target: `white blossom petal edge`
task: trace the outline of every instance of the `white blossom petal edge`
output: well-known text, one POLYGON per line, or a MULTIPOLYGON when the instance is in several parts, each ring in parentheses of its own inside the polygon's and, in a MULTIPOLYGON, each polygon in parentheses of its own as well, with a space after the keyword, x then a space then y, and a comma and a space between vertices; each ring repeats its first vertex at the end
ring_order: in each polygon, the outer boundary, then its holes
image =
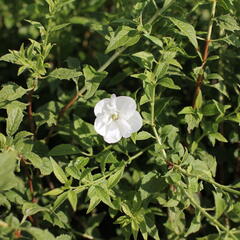
POLYGON ((97 133, 104 137, 104 140, 108 143, 115 143, 119 141, 122 137, 126 138, 130 137, 132 133, 136 132, 142 127, 143 121, 141 115, 136 110, 136 104, 135 100, 130 97, 126 96, 120 96, 116 97, 114 93, 110 98, 105 98, 99 101, 95 106, 94 111, 96 118, 94 123, 94 127, 97 133))

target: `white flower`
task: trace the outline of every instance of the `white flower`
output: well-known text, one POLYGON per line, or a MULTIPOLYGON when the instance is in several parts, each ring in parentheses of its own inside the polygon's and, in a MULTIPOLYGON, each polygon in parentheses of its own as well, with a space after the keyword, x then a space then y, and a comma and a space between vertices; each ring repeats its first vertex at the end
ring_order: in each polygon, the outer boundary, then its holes
POLYGON ((94 127, 97 133, 103 136, 105 141, 108 143, 115 143, 119 141, 122 137, 126 138, 130 137, 132 133, 137 132, 142 126, 142 118, 140 114, 136 110, 136 102, 131 97, 125 96, 121 96, 117 97, 114 93, 111 98, 107 98, 103 99, 96 104, 94 111, 96 118, 94 123, 94 127))

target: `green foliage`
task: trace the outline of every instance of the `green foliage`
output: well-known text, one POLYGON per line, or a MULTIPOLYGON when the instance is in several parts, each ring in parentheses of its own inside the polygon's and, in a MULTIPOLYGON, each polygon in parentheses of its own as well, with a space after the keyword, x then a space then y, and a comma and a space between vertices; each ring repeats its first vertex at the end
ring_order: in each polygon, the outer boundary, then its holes
POLYGON ((235 0, 204 0, 200 1, 180 0, 122 0, 110 1, 100 0, 78 1, 74 0, 16 1, 0 0, 1 31, 0 62, 0 204, 1 210, 0 239, 72 240, 83 239, 152 239, 201 240, 240 239, 240 195, 239 170, 240 78, 238 61, 240 54, 240 2, 235 0), (114 93, 118 96, 130 96, 136 100, 137 109, 143 118, 143 126, 140 131, 114 144, 107 144, 94 129, 94 106, 101 100, 114 93))

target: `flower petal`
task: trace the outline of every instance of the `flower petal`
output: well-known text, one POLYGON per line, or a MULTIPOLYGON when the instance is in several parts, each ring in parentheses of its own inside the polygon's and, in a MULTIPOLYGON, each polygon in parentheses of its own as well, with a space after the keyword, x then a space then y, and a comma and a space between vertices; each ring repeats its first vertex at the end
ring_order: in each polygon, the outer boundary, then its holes
POLYGON ((103 110, 103 109, 106 105, 107 104, 111 101, 110 100, 109 98, 105 98, 103 99, 96 104, 94 108, 94 112, 95 116, 96 116, 104 111, 103 110))
POLYGON ((116 122, 120 131, 121 135, 125 138, 126 138, 130 137, 133 131, 131 125, 123 118, 121 118, 116 121, 116 122))
POLYGON ((132 130, 132 132, 136 132, 142 127, 143 123, 142 117, 141 116, 139 112, 135 111, 131 117, 127 120, 129 125, 131 126, 132 130))
POLYGON ((114 143, 118 142, 121 138, 122 137, 119 129, 118 126, 115 121, 112 121, 106 128, 106 134, 104 136, 104 140, 108 143, 114 143))
POLYGON ((120 97, 116 97, 116 103, 117 109, 119 112, 122 118, 127 119, 131 117, 136 110, 136 103, 134 99, 130 97, 126 96, 118 96, 120 97))
POLYGON ((106 134, 106 127, 107 125, 105 121, 104 122, 105 118, 104 120, 105 116, 104 115, 100 115, 102 116, 98 116, 95 120, 94 123, 94 128, 97 133, 103 136, 106 134))

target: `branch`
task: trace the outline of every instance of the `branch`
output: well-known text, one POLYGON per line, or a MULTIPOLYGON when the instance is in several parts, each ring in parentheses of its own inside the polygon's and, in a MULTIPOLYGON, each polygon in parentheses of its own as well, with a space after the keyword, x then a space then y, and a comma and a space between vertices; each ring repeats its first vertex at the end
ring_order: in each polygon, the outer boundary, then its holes
POLYGON ((197 78, 197 80, 195 88, 193 100, 192 106, 195 110, 197 108, 196 103, 196 101, 200 93, 204 78, 204 71, 207 61, 209 53, 209 46, 211 42, 211 38, 213 25, 213 20, 215 16, 217 0, 213 0, 213 2, 211 14, 211 19, 209 23, 207 38, 205 40, 205 46, 202 58, 202 63, 200 72, 197 78))
POLYGON ((227 235, 230 235, 233 239, 237 240, 237 237, 227 228, 223 225, 215 218, 211 215, 203 208, 202 208, 200 204, 198 204, 195 200, 183 187, 178 184, 177 184, 182 190, 184 193, 188 198, 193 206, 198 209, 201 213, 213 223, 214 223, 215 227, 220 229, 227 233, 227 235))
POLYGON ((214 185, 219 188, 227 192, 235 194, 239 196, 240 196, 240 191, 235 190, 228 186, 220 184, 216 182, 212 179, 197 175, 192 174, 187 172, 187 171, 183 169, 179 166, 175 164, 171 163, 170 164, 171 166, 181 173, 188 177, 195 177, 211 184, 214 185))

